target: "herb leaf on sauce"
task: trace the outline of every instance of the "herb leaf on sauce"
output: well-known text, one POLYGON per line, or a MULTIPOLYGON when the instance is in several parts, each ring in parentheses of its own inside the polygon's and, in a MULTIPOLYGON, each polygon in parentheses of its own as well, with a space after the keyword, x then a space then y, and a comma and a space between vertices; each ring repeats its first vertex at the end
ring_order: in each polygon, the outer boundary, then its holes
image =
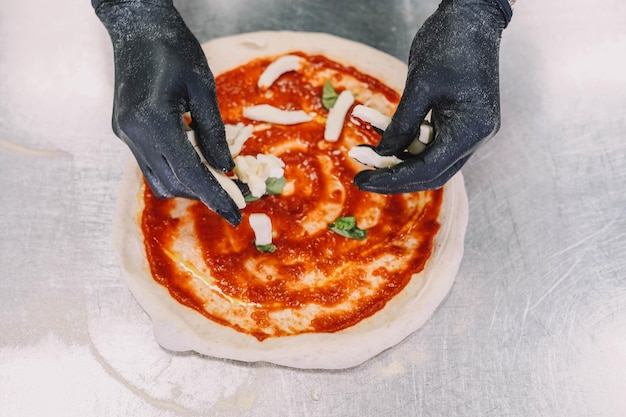
MULTIPOLYGON (((266 191, 264 195, 280 195, 282 192, 286 184, 286 180, 284 176, 283 177, 277 178, 271 177, 266 179, 266 191)), ((244 193, 244 198, 246 203, 257 201, 262 197, 257 197, 251 194, 248 188, 247 193, 244 193)))
POLYGON ((279 178, 275 178, 271 177, 266 180, 266 194, 271 195, 277 195, 281 194, 286 184, 286 180, 284 176, 279 178))
POLYGON ((334 223, 330 223, 328 226, 330 230, 340 235, 345 237, 354 239, 363 240, 367 237, 367 230, 360 229, 356 225, 356 217, 352 216, 347 216, 336 219, 334 223))
POLYGON ((329 111, 335 104, 339 95, 336 91, 332 85, 330 81, 327 80, 324 84, 322 94, 322 103, 324 107, 329 111))
POLYGON ((256 245, 257 250, 262 253, 271 253, 275 252, 277 248, 276 247, 275 245, 270 243, 271 244, 261 245, 256 245))

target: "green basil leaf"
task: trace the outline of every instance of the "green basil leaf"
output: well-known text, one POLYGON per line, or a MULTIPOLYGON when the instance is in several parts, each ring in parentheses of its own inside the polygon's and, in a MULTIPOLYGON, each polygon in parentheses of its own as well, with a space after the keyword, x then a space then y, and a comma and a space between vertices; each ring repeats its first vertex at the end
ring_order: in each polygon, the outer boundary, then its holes
POLYGON ((277 248, 276 247, 274 244, 268 244, 266 245, 256 245, 257 250, 262 253, 271 253, 275 252, 277 248))
POLYGON ((276 195, 281 194, 283 190, 286 183, 285 176, 280 178, 268 178, 266 181, 266 194, 271 195, 276 195))
POLYGON ((338 98, 338 94, 332 85, 331 82, 327 80, 324 84, 322 94, 322 103, 325 109, 330 110, 334 105, 338 98))
MULTIPOLYGON (((286 184, 286 180, 284 176, 280 178, 269 178, 265 180, 266 186, 266 191, 264 195, 277 195, 281 194, 286 184)), ((244 199, 246 203, 254 202, 259 200, 261 198, 255 196, 250 193, 244 195, 244 199)))
POLYGON ((341 217, 335 220, 334 227, 341 230, 346 230, 346 231, 354 229, 356 226, 356 218, 353 216, 348 216, 344 217, 341 217))
POLYGON ((353 216, 348 216, 344 217, 341 217, 335 220, 335 222, 328 225, 330 230, 340 235, 345 237, 354 239, 363 240, 367 237, 367 230, 360 229, 356 225, 356 218, 353 216))
POLYGON ((367 235, 367 231, 365 230, 360 229, 356 228, 351 230, 346 230, 338 229, 332 226, 330 226, 330 230, 342 236, 353 239, 362 240, 366 239, 367 235))

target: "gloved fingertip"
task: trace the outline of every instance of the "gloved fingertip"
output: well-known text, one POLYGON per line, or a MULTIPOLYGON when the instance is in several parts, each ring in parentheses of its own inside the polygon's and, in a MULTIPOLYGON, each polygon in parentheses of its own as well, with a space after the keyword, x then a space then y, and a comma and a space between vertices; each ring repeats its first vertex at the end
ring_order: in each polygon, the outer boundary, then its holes
POLYGON ((200 150, 207 161, 214 168, 224 172, 228 172, 233 170, 235 166, 226 138, 223 124, 219 124, 210 128, 198 128, 196 135, 198 145, 200 150))
POLYGON ((220 171, 225 172, 230 172, 235 168, 235 164, 233 159, 230 154, 226 155, 221 155, 218 153, 211 153, 213 154, 204 155, 208 163, 214 168, 220 171))
POLYGON ((236 226, 240 224, 242 220, 242 215, 234 200, 222 189, 212 192, 211 195, 206 195, 199 199, 207 206, 207 207, 219 215, 227 221, 233 226, 236 226))
POLYGON ((390 194, 389 186, 390 180, 384 169, 377 169, 375 170, 368 170, 362 171, 355 175, 353 182, 360 190, 382 194, 390 194))
POLYGON ((242 215, 238 208, 235 207, 234 209, 230 209, 226 210, 221 209, 217 211, 216 212, 233 226, 236 226, 240 224, 242 220, 242 215))

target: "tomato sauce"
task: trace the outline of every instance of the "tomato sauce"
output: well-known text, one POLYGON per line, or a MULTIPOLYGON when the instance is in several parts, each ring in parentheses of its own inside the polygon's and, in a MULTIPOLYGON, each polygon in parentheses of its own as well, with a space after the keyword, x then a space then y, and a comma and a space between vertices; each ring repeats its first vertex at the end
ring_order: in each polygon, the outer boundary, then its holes
POLYGON ((293 126, 277 126, 257 131, 245 144, 241 154, 273 153, 285 162, 285 176, 292 190, 282 195, 268 196, 251 203, 242 211, 244 221, 235 228, 199 202, 192 202, 187 208, 204 262, 218 293, 245 306, 248 317, 255 325, 245 326, 233 322, 221 312, 213 312, 192 284, 192 277, 177 265, 170 254, 181 220, 171 215, 176 201, 156 198, 148 186, 144 187, 144 208, 141 227, 144 234, 146 251, 153 277, 181 303, 196 310, 211 320, 251 335, 261 341, 267 338, 310 332, 334 332, 351 327, 380 310, 409 283, 413 275, 423 269, 432 251, 434 238, 439 229, 438 217, 443 195, 442 190, 400 195, 383 196, 359 191, 352 182, 355 174, 362 168, 348 157, 350 142, 375 144, 379 139, 378 133, 365 123, 346 122, 342 136, 338 142, 330 143, 323 140, 326 111, 321 104, 322 86, 310 84, 310 74, 322 70, 332 70, 333 78, 352 77, 395 104, 399 99, 398 93, 373 78, 320 56, 301 55, 308 61, 304 71, 284 74, 267 92, 260 92, 255 83, 271 59, 260 59, 216 77, 219 106, 225 123, 259 124, 242 118, 242 107, 266 103, 282 108, 312 112, 324 118, 293 126), (357 223, 366 222, 375 212, 377 217, 368 224, 368 237, 363 241, 346 238, 330 231, 325 210, 335 210, 338 216, 356 215, 357 223), (259 253, 254 244, 254 234, 248 223, 249 213, 265 213, 272 219, 275 253, 259 253), (298 329, 286 330, 272 322, 272 314, 281 311, 299 311, 311 305, 318 307, 320 312, 298 329), (392 268, 380 266, 368 271, 369 265, 387 254, 402 260, 392 268), (361 288, 371 288, 371 293, 354 300, 354 296, 361 288), (374 287, 368 279, 374 275, 381 283, 374 287), (324 278, 311 283, 306 281, 312 276, 324 278), (417 242, 414 246, 405 245, 409 238, 417 242), (261 265, 251 270, 250 264, 261 265))

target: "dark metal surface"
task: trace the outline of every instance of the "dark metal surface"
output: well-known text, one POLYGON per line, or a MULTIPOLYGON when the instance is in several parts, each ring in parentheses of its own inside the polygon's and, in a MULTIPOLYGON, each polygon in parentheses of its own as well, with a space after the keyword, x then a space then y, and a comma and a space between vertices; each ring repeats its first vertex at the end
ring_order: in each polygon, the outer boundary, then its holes
POLYGON ((273 0, 256 2, 247 0, 221 1, 180 1, 175 3, 188 24, 200 41, 206 41, 215 37, 262 30, 290 30, 328 33, 364 43, 384 51, 405 61, 407 58, 410 44, 421 23, 436 9, 438 2, 433 0, 415 1, 404 1, 400 0, 380 2, 370 0, 362 1, 343 1, 330 4, 326 1, 288 0, 273 0))
MULTIPOLYGON (((300 371, 263 364, 244 364, 165 352, 155 345, 149 320, 123 285, 110 237, 116 194, 127 152, 109 128, 113 73, 110 41, 86 0, 11 2, 3 0, 0 10, 0 339, 0 415, 290 416, 626 416, 626 89, 626 5, 616 0, 603 2, 518 0, 512 24, 504 33, 501 52, 502 130, 475 155, 464 170, 471 205, 464 260, 453 290, 427 325, 398 346, 354 369, 337 372, 300 371)), ((438 3, 430 0, 264 1, 177 1, 180 12, 201 41, 240 32, 281 29, 327 32, 372 45, 405 61, 413 35, 438 3)))

